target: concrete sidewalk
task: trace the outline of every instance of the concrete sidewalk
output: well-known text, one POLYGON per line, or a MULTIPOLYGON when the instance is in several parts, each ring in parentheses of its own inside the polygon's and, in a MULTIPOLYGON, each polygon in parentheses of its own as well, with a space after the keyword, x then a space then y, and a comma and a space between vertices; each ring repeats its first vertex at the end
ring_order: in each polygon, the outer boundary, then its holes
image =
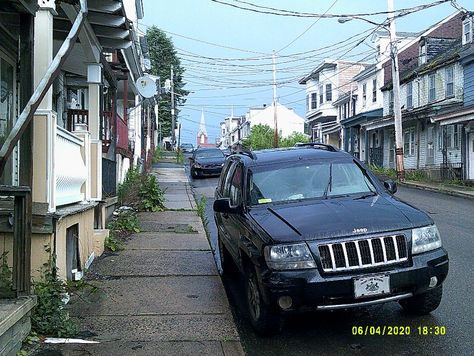
POLYGON ((434 183, 411 181, 405 181, 399 185, 420 189, 437 192, 454 196, 472 199, 474 199, 474 190, 470 189, 467 187, 457 186, 439 183, 434 183))
POLYGON ((141 232, 133 235, 126 244, 124 250, 117 253, 109 253, 96 260, 88 274, 90 283, 98 287, 100 291, 83 300, 76 298, 71 305, 71 315, 79 321, 82 337, 101 342, 97 344, 71 344, 58 346, 63 355, 166 355, 244 355, 243 351, 224 288, 216 268, 214 260, 202 223, 195 210, 196 205, 183 166, 154 169, 153 173, 157 176, 161 187, 165 188, 166 208, 179 210, 139 214, 141 232))

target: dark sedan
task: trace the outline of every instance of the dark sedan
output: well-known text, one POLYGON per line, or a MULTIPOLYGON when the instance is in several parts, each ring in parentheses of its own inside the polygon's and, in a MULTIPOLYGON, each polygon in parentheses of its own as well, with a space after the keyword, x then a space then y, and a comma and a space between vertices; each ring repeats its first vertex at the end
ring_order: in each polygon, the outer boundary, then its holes
POLYGON ((217 148, 198 148, 193 154, 190 158, 190 170, 192 178, 195 178, 203 176, 220 175, 223 166, 225 161, 225 157, 221 150, 217 148))

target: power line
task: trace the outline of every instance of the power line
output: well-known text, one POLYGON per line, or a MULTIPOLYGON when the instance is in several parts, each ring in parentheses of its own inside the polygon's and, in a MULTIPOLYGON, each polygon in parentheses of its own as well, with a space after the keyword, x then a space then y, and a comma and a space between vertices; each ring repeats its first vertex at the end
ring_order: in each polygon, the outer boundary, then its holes
MULTIPOLYGON (((292 17, 321 18, 344 18, 365 17, 369 17, 379 15, 386 15, 392 12, 388 11, 383 11, 368 13, 342 14, 330 14, 326 13, 322 14, 317 13, 301 12, 258 5, 250 2, 239 0, 233 0, 234 2, 250 6, 250 7, 239 5, 220 0, 210 0, 213 2, 232 7, 247 11, 264 14, 292 17)), ((450 1, 452 0, 439 0, 431 3, 400 9, 394 11, 394 17, 400 17, 414 12, 421 11, 450 1)))
MULTIPOLYGON (((300 38, 307 32, 317 23, 320 21, 321 17, 319 17, 306 29, 299 35, 293 40, 288 44, 277 51, 277 53, 282 51, 290 46, 300 38)), ((324 15, 328 13, 337 2, 339 0, 335 0, 330 6, 324 13, 324 15)))

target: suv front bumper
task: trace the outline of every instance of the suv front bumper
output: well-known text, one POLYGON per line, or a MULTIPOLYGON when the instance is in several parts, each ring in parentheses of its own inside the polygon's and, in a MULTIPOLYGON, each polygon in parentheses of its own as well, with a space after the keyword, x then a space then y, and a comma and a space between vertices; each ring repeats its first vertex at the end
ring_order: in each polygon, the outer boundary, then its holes
POLYGON ((382 268, 368 270, 343 272, 335 274, 327 273, 321 274, 318 269, 291 271, 267 271, 262 274, 261 284, 264 299, 273 306, 277 306, 279 297, 288 296, 292 298, 292 306, 287 310, 292 311, 305 307, 316 309, 336 309, 356 307, 402 299, 425 292, 429 287, 431 277, 437 277, 437 287, 443 283, 448 273, 448 266, 449 262, 447 252, 441 248, 425 253, 412 256, 411 261, 403 264, 387 266, 382 268), (354 277, 378 274, 388 274, 390 278, 390 294, 376 297, 364 298, 354 298, 354 277))

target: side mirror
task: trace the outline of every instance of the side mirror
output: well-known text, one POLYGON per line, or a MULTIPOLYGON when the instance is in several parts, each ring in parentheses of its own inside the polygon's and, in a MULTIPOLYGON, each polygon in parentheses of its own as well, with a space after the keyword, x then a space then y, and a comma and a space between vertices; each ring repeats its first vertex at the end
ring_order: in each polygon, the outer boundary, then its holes
POLYGON ((215 200, 213 204, 213 208, 214 212, 228 214, 233 214, 238 213, 241 211, 239 207, 231 207, 229 198, 222 198, 215 200))
POLYGON ((393 195, 394 194, 397 192, 397 183, 394 181, 390 179, 389 180, 385 180, 383 183, 385 188, 389 193, 393 195))

